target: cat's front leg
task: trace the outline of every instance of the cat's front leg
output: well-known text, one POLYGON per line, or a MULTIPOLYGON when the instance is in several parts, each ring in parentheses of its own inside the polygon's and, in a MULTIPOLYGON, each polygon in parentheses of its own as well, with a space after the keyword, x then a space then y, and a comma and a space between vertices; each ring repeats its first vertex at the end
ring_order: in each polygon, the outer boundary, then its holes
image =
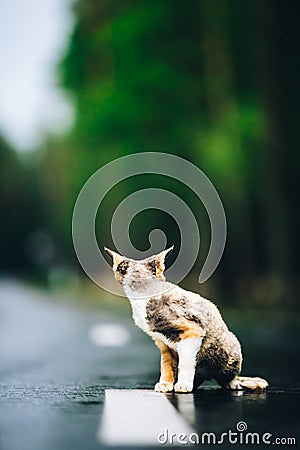
POLYGON ((177 370, 177 358, 173 351, 166 344, 159 340, 156 340, 155 342, 161 352, 161 373, 159 382, 155 386, 155 390, 158 392, 169 392, 173 391, 175 377, 177 370))
POLYGON ((196 364, 196 359, 202 343, 202 337, 190 337, 180 341, 177 345, 177 351, 179 360, 178 365, 178 380, 174 387, 175 392, 190 392, 193 390, 193 386, 196 364))

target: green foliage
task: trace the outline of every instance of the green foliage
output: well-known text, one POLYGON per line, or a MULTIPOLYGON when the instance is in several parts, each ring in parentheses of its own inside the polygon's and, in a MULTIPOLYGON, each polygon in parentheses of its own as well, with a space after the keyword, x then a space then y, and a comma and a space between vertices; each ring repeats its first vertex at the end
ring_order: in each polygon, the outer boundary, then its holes
MULTIPOLYGON (((297 85, 295 56, 298 50, 299 39, 293 19, 297 12, 277 1, 271 7, 266 0, 259 5, 248 0, 215 2, 189 0, 182 2, 167 0, 114 1, 110 0, 77 0, 74 9, 76 23, 65 55, 59 67, 61 85, 72 96, 76 113, 74 128, 63 140, 48 141, 46 156, 41 169, 45 197, 53 227, 66 241, 70 240, 70 227, 72 208, 79 190, 90 175, 102 165, 120 156, 141 151, 161 151, 177 154, 197 164, 215 184, 225 205, 229 228, 229 239, 222 265, 212 284, 226 290, 227 296, 242 297, 249 283, 253 286, 252 296, 260 298, 257 277, 273 274, 286 287, 300 267, 293 243, 299 244, 297 233, 298 215, 291 212, 295 207, 299 186, 293 190, 290 179, 299 173, 299 165, 287 163, 288 158, 299 161, 295 103, 292 97, 293 86, 297 85), (291 81, 283 66, 292 71, 291 81), (290 35, 289 48, 284 44, 290 35)), ((128 181, 122 189, 116 189, 105 206, 97 227, 101 235, 109 240, 109 220, 114 206, 128 193, 148 185, 174 189, 171 180, 162 182, 152 176, 128 181)), ((152 222, 146 213, 134 237, 140 248, 145 248, 149 225, 167 225, 170 238, 176 241, 176 231, 165 218, 152 215, 152 222)), ((199 210, 196 200, 179 185, 176 190, 195 211, 199 210)), ((207 248, 210 233, 206 230, 206 244, 207 248)), ((206 213, 199 211, 201 222, 206 213)))
POLYGON ((42 227, 42 210, 41 199, 35 169, 28 167, 24 167, 15 154, 1 136, 0 139, 0 206, 1 228, 0 253, 1 254, 0 265, 0 271, 7 272, 13 270, 20 272, 24 271, 28 266, 32 268, 33 266, 29 253, 28 243, 32 233, 42 227))
MULTIPOLYGON (((251 75, 235 55, 244 51, 244 46, 235 39, 241 24, 230 15, 234 9, 231 2, 224 2, 222 8, 215 8, 208 3, 159 1, 115 2, 77 1, 75 9, 77 20, 67 53, 59 68, 63 86, 73 94, 77 115, 73 138, 72 158, 80 170, 72 171, 72 178, 79 176, 78 186, 102 164, 122 155, 140 151, 165 151, 185 157, 199 165, 216 183, 223 198, 231 198, 235 209, 247 194, 243 185, 249 163, 249 145, 255 148, 261 136, 261 126, 263 115, 251 75), (235 81, 236 71, 243 80, 236 88, 235 81)), ((249 29, 252 18, 247 4, 238 7, 238 13, 249 29)), ((251 49, 252 36, 243 37, 243 42, 251 49)), ((131 191, 135 182, 128 182, 124 194, 131 191)), ((194 203, 195 209, 199 208, 189 195, 185 201, 194 203)), ((175 239, 174 231, 168 226, 169 235, 175 239)), ((145 241, 145 236, 136 236, 139 243, 145 241)), ((177 186, 177 192, 183 195, 182 188, 177 186)), ((143 186, 146 181, 140 181, 139 187, 143 186)), ((109 215, 109 206, 104 215, 109 215)), ((164 187, 172 186, 165 182, 164 187)), ((161 218, 163 224, 167 219, 161 218)))

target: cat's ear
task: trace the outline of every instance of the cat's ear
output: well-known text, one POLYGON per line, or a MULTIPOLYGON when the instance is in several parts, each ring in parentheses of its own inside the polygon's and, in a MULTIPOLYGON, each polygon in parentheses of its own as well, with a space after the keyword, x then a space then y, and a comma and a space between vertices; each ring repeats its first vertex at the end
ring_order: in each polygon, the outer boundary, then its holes
POLYGON ((174 245, 154 256, 153 258, 156 264, 156 272, 158 276, 164 272, 165 268, 165 264, 164 264, 166 256, 168 255, 168 253, 172 251, 174 247, 174 245))
POLYGON ((158 254, 157 256, 161 258, 163 258, 164 261, 165 259, 165 257, 173 250, 174 246, 173 244, 172 246, 158 254))
POLYGON ((104 246, 104 250, 113 258, 113 267, 117 267, 119 263, 123 261, 125 258, 125 257, 105 247, 104 246))

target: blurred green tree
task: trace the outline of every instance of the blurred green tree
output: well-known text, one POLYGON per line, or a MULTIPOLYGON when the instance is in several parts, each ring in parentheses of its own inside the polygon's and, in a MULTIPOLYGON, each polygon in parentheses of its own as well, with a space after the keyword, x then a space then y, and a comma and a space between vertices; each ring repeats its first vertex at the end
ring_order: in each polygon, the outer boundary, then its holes
POLYGON ((35 167, 28 166, 24 166, 18 158, 17 154, 12 150, 2 137, 0 137, 0 206, 1 228, 0 253, 1 254, 0 267, 0 272, 8 272, 12 271, 20 273, 25 272, 36 267, 32 260, 28 243, 32 234, 43 226, 42 213, 43 209, 41 201, 41 197, 37 179, 37 172, 35 167))
MULTIPOLYGON (((169 0, 111 1, 77 0, 74 9, 76 21, 67 51, 59 67, 61 83, 73 98, 76 114, 74 128, 64 142, 50 144, 45 166, 49 163, 58 168, 55 177, 60 227, 66 237, 66 224, 71 217, 71 208, 82 184, 100 166, 119 156, 140 151, 164 151, 182 156, 197 164, 210 178, 218 189, 225 206, 229 227, 229 239, 222 265, 212 282, 226 292, 226 297, 260 296, 261 292, 270 291, 270 301, 281 301, 284 290, 288 291, 292 280, 297 285, 299 239, 297 235, 299 215, 295 208, 299 187, 294 188, 292 181, 299 173, 297 142, 297 107, 293 97, 297 83, 299 34, 295 21, 298 9, 281 1, 243 2, 225 0, 221 2, 196 1, 176 2, 169 0)), ((103 220, 99 225, 100 233, 109 239, 109 226, 103 220)), ((142 247, 145 240, 145 228, 139 227, 137 240, 142 247)), ((194 211, 200 208, 191 194, 188 199, 194 211)), ((126 184, 125 193, 134 190, 135 180, 126 184)), ((108 203, 105 210, 108 217, 114 207, 108 203)), ((152 179, 139 182, 143 186, 153 183, 152 179)), ((178 194, 185 195, 183 187, 177 187, 178 194)), ((209 230, 204 228, 208 248, 209 230)), ((116 202, 121 192, 116 190, 114 196, 116 202)), ((171 239, 175 239, 175 231, 170 230, 171 239)))

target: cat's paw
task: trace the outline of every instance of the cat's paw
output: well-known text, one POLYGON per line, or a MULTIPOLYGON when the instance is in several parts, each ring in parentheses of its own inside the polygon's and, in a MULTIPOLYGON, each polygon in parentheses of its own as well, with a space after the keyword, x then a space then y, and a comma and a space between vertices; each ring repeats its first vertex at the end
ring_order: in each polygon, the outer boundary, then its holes
POLYGON ((173 383, 169 382, 163 382, 165 381, 156 383, 155 387, 155 391, 164 393, 173 391, 173 383))
POLYGON ((228 389, 233 390, 243 390, 243 388, 241 382, 237 379, 235 378, 229 382, 227 386, 228 389))
POLYGON ((185 383, 177 382, 174 387, 174 391, 178 393, 180 392, 183 393, 188 393, 193 391, 193 383, 185 383))

